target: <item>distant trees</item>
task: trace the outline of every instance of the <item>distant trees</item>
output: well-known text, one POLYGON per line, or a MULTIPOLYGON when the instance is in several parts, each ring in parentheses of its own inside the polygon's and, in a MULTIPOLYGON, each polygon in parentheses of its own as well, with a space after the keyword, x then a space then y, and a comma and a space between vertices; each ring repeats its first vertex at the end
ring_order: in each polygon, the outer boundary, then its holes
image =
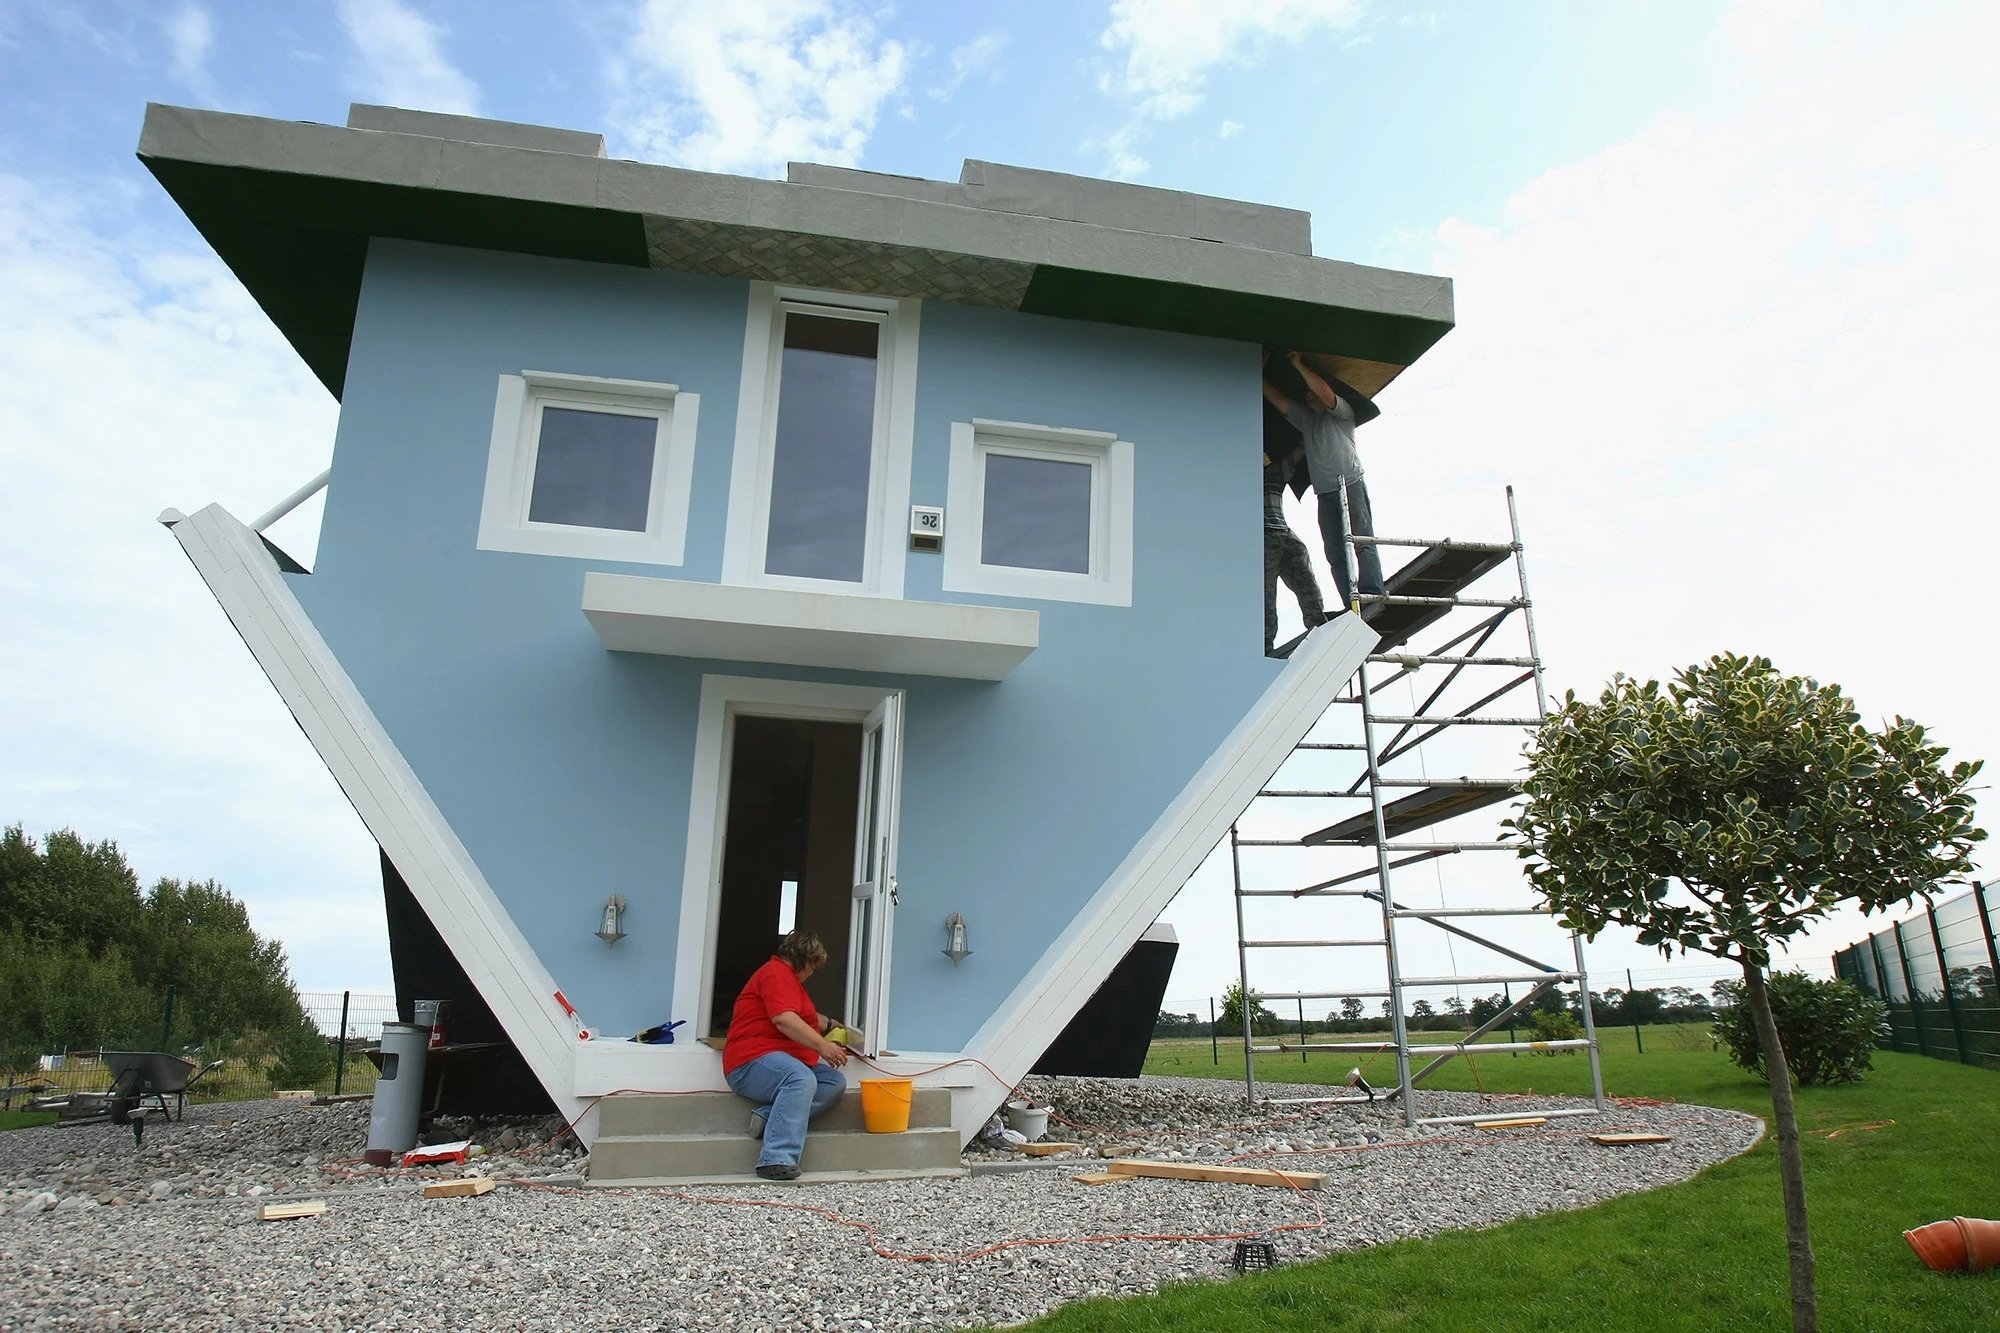
POLYGON ((331 1053, 298 1002, 281 946, 254 933, 244 906, 213 880, 195 884, 165 877, 144 893, 114 841, 88 842, 69 829, 52 832, 38 845, 17 824, 0 832, 0 1063, 17 1068, 32 1065, 36 1056, 70 1047, 153 1048, 160 1040, 166 986, 176 987, 172 1043, 178 1048, 205 1046, 219 1050, 249 1039, 277 1051, 272 1077, 287 1083, 309 1083, 331 1067, 331 1053))
MULTIPOLYGON (((1244 1020, 1243 1013, 1244 993, 1240 984, 1232 983, 1224 993, 1222 1005, 1218 1017, 1218 1032, 1241 1034, 1244 1020)), ((1252 1035, 1261 1036, 1276 1035, 1286 1027, 1283 1020, 1269 1010, 1255 992, 1250 992, 1250 1018, 1252 1035)))

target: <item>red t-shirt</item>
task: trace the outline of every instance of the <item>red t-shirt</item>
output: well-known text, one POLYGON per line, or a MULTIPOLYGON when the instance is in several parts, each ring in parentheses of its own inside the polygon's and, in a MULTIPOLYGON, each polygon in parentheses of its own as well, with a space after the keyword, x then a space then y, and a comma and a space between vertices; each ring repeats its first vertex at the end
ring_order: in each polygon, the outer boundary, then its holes
POLYGON ((787 1012, 796 1013, 811 1029, 818 1030, 820 1018, 813 1002, 791 965, 775 955, 754 973, 736 1000, 723 1052, 724 1074, 775 1050, 790 1054, 809 1066, 818 1063, 818 1053, 785 1037, 775 1026, 774 1017, 787 1012))

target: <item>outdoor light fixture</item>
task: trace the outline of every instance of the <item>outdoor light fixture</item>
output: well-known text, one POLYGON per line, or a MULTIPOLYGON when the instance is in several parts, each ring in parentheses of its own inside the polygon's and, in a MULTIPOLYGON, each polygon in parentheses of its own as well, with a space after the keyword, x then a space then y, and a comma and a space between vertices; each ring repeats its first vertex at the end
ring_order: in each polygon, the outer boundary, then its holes
POLYGON ((613 893, 607 900, 603 908, 600 927, 596 933, 598 938, 609 944, 614 944, 624 937, 626 933, 622 924, 622 918, 628 904, 622 895, 613 893))
POLYGON ((966 923, 961 913, 954 912, 946 918, 947 945, 942 952, 956 964, 972 953, 967 944, 966 923))

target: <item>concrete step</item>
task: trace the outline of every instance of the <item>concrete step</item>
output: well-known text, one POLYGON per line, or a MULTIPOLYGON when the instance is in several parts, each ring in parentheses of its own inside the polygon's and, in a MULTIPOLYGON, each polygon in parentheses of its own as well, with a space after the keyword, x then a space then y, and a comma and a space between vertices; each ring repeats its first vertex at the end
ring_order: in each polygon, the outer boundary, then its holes
MULTIPOLYGON (((732 1133, 659 1136, 600 1134, 590 1154, 587 1175, 592 1185, 681 1183, 752 1180, 761 1144, 743 1132, 732 1133)), ((800 1166, 808 1175, 844 1178, 867 1176, 961 1175, 959 1136, 950 1126, 918 1129, 896 1134, 826 1132, 816 1125, 808 1134, 800 1166)))
MULTIPOLYGON (((745 1135, 752 1103, 730 1093, 649 1094, 625 1093, 604 1097, 598 1104, 599 1136, 640 1137, 700 1135, 745 1135)), ((809 1136, 831 1133, 861 1133, 866 1130, 858 1091, 850 1091, 811 1124, 809 1136)), ((947 1088, 915 1088, 910 1117, 910 1129, 949 1127, 952 1096, 947 1088)))

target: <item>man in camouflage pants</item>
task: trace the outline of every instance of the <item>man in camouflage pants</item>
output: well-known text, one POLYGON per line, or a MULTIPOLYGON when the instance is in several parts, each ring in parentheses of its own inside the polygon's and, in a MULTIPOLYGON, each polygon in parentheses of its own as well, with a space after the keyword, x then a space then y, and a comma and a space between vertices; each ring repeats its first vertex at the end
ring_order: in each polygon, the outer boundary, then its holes
POLYGON ((1273 649, 1278 628, 1276 586, 1281 578, 1298 601, 1305 628, 1309 630, 1327 620, 1306 546, 1291 530, 1283 514, 1282 498, 1293 468, 1302 458, 1299 451, 1280 461, 1264 455, 1264 511, 1265 637, 1267 654, 1273 649))

